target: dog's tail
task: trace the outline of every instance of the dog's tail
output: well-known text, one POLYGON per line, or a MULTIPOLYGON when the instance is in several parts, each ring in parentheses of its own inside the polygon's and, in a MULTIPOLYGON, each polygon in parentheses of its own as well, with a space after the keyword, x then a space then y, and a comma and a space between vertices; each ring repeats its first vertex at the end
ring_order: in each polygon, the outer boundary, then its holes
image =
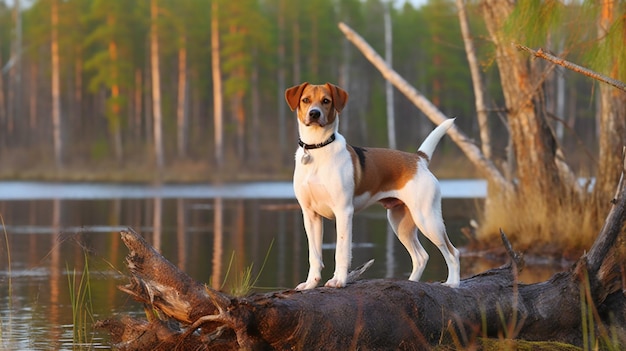
POLYGON ((453 125, 455 118, 451 118, 444 121, 431 132, 426 138, 417 150, 427 155, 429 160, 431 159, 433 154, 434 150, 442 137, 446 134, 447 130, 453 125))

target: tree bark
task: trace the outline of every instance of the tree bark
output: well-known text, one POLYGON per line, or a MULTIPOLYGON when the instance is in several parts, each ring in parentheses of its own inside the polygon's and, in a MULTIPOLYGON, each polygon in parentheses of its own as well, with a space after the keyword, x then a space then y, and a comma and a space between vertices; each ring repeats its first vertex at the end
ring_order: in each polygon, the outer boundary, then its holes
POLYGON ((277 28, 277 87, 276 91, 277 95, 277 115, 278 141, 280 152, 280 166, 287 164, 286 154, 290 156, 288 160, 292 160, 287 141, 287 112, 284 97, 284 92, 287 88, 286 79, 286 72, 287 68, 286 59, 286 41, 285 37, 286 27, 285 22, 286 14, 286 4, 287 0, 278 0, 277 28))
MULTIPOLYGON (((388 145, 392 150, 397 148, 395 127, 394 100, 393 84, 387 80, 385 81, 386 101, 387 123, 388 145)), ((385 62, 389 67, 393 67, 393 59, 392 55, 393 49, 393 35, 392 30, 390 8, 393 4, 389 3, 383 4, 384 8, 384 22, 385 44, 385 62)))
POLYGON ((466 54, 470 70, 474 93, 477 118, 481 141, 481 149, 486 159, 491 159, 491 144, 486 105, 484 101, 484 90, 477 58, 470 31, 467 15, 465 9, 465 5, 463 0, 456 0, 456 5, 458 12, 460 26, 466 54))
POLYGON ((517 166, 516 175, 519 182, 519 190, 522 195, 544 195, 541 201, 549 204, 558 197, 560 193, 559 189, 563 187, 555 161, 556 151, 556 145, 545 120, 536 110, 534 99, 537 92, 530 68, 526 61, 526 57, 520 54, 514 46, 506 42, 502 29, 505 21, 513 11, 514 5, 512 1, 486 0, 481 3, 483 16, 490 37, 495 46, 495 57, 500 76, 507 112, 507 117, 517 166))
POLYGON ((151 65, 152 87, 153 119, 154 148, 156 165, 159 170, 164 169, 163 129, 162 124, 161 95, 159 63, 158 29, 157 25, 158 11, 157 0, 151 0, 150 5, 151 18, 150 31, 150 49, 151 65))
POLYGON ((218 169, 222 167, 224 160, 223 131, 223 105, 222 82, 222 76, 220 60, 220 46, 219 23, 219 5, 217 1, 212 1, 211 6, 211 59, 213 90, 214 133, 214 159, 218 169))
MULTIPOLYGON (((109 98, 110 108, 107 105, 106 114, 109 125, 109 130, 112 137, 114 153, 117 164, 121 165, 123 161, 123 148, 121 130, 121 120, 120 91, 118 67, 119 63, 118 61, 117 44, 114 40, 110 40, 108 46, 108 51, 112 65, 111 94, 109 98)), ((116 22, 113 14, 109 14, 107 21, 109 26, 115 26, 116 22)))
POLYGON ((60 89, 60 78, 59 55, 58 28, 58 22, 59 18, 58 11, 58 2, 53 0, 51 4, 51 48, 52 70, 52 105, 53 145, 55 164, 58 169, 63 168, 63 150, 61 130, 62 126, 61 122, 60 89))
MULTIPOLYGON (((605 197, 611 193, 612 186, 619 178, 619 169, 613 167, 622 156, 621 152, 626 143, 626 84, 621 83, 621 91, 610 86, 602 84, 599 88, 600 111, 597 117, 599 121, 599 160, 596 175, 596 184, 593 193, 600 198, 605 197)), ((621 21, 624 32, 622 39, 622 44, 626 44, 626 25, 623 16, 618 15, 615 9, 618 5, 616 0, 602 1, 600 17, 598 21, 598 40, 605 40, 610 27, 617 21, 621 21)), ((614 81, 619 77, 620 65, 617 55, 609 59, 609 66, 611 77, 614 81)))
POLYGON ((602 230, 588 254, 582 256, 569 270, 556 274, 546 282, 526 285, 518 281, 517 277, 524 264, 521 255, 513 251, 503 232, 501 237, 512 259, 509 264, 462 280, 459 288, 450 288, 441 284, 383 279, 379 280, 353 281, 365 268, 353 274, 347 287, 341 289, 321 288, 304 291, 289 290, 241 297, 229 296, 195 281, 163 257, 132 229, 122 231, 122 239, 131 252, 126 261, 131 273, 130 283, 119 288, 145 305, 147 321, 126 317, 97 322, 97 326, 108 330, 116 347, 122 350, 150 349, 155 350, 183 349, 206 350, 234 349, 255 350, 290 349, 317 349, 321 350, 374 349, 427 350, 436 345, 448 344, 465 347, 476 344, 478 338, 506 338, 559 341, 590 349, 607 342, 618 349, 626 344, 626 298, 624 292, 624 250, 620 243, 626 221, 626 188, 620 182, 619 193, 602 230))
MULTIPOLYGON (((4 81, 4 74, 0 68, 0 154, 3 152, 6 145, 7 134, 7 116, 8 116, 7 112, 5 96, 4 81)), ((5 67, 2 59, 2 55, 0 53, 0 67, 5 67)), ((2 45, 2 41, 0 41, 0 45, 2 45)))
POLYGON ((187 111, 187 44, 186 35, 184 33, 180 35, 180 46, 178 50, 178 80, 177 103, 177 142, 178 156, 184 159, 187 155, 187 146, 188 144, 187 137, 188 124, 187 111))

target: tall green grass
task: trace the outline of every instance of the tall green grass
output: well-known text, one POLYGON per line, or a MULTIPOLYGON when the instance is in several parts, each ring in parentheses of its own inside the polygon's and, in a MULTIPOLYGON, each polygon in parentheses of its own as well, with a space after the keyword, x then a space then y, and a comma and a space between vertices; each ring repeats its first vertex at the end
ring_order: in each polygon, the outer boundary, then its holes
MULTIPOLYGON (((267 251, 263 262, 256 276, 253 277, 253 273, 254 263, 252 263, 243 269, 243 271, 235 274, 230 290, 231 294, 239 297, 247 295, 252 291, 252 289, 257 287, 256 284, 265 267, 273 245, 274 240, 272 240, 267 251)), ((229 277, 235 258, 235 251, 231 255, 225 277, 220 290, 223 289, 229 279, 229 277)))
POLYGON ((580 288, 581 319, 583 346, 583 351, 593 351, 597 350, 614 351, 622 350, 625 345, 621 345, 619 340, 617 331, 610 326, 606 326, 602 321, 595 304, 593 300, 588 272, 585 272, 580 288))
POLYGON ((82 273, 78 273, 75 268, 70 271, 69 267, 66 268, 68 273, 69 294, 72 310, 73 339, 74 345, 74 349, 90 349, 93 342, 93 335, 91 332, 91 327, 94 323, 92 299, 89 267, 87 253, 84 253, 84 265, 82 273), (80 274, 80 278, 76 277, 80 274))

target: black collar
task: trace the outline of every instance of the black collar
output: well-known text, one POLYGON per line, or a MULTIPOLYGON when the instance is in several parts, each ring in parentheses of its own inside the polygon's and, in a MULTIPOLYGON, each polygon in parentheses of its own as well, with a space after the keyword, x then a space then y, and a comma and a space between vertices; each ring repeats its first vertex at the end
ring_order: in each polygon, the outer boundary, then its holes
POLYGON ((298 145, 303 148, 308 150, 309 149, 315 149, 323 147, 333 142, 336 138, 334 132, 327 140, 321 143, 315 144, 305 144, 300 138, 298 141, 298 145))

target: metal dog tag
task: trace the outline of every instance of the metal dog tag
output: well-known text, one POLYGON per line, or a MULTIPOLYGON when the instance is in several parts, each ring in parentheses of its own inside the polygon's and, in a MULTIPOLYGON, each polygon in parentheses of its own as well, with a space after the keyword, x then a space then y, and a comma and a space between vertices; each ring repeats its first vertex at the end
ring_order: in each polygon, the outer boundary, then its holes
POLYGON ((311 160, 311 156, 309 152, 305 149, 304 148, 304 153, 301 159, 301 163, 304 164, 308 164, 311 160))

